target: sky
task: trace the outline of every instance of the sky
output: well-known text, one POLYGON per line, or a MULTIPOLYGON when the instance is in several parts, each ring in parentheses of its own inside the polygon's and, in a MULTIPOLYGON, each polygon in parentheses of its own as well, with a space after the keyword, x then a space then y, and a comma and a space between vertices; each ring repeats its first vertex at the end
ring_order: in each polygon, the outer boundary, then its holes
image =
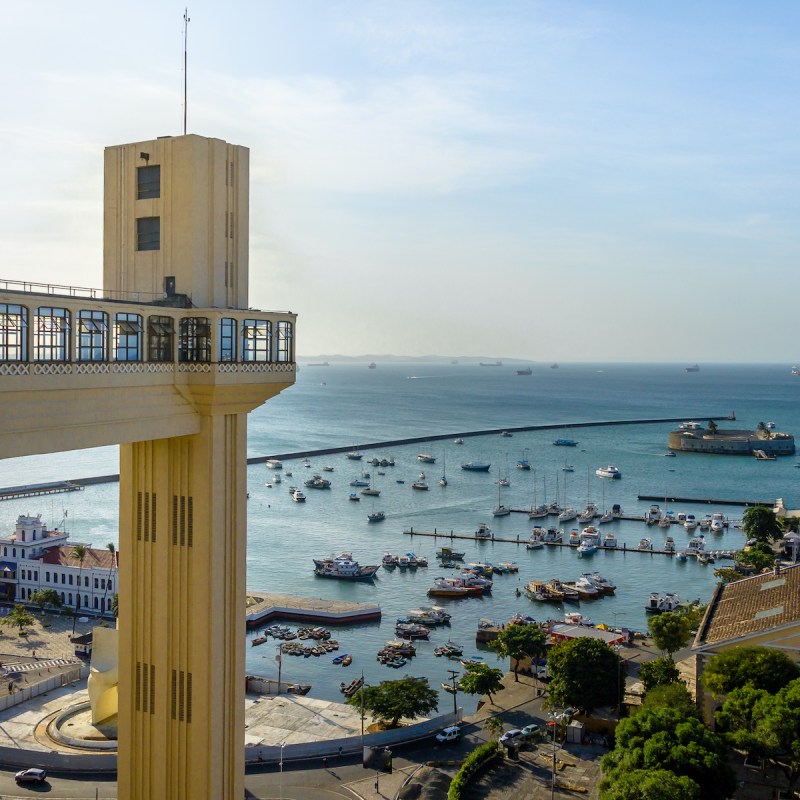
MULTIPOLYGON (((204 1, 188 6, 188 131, 246 146, 251 149, 250 306, 298 313, 297 356, 376 354, 474 356, 552 361, 797 362, 796 321, 800 247, 800 3, 775 0, 765 5, 731 0, 634 1, 318 0, 204 1)), ((0 3, 0 143, 5 154, 0 204, 1 278, 101 287, 103 147, 183 132, 183 6, 163 0, 54 2, 0 3)))

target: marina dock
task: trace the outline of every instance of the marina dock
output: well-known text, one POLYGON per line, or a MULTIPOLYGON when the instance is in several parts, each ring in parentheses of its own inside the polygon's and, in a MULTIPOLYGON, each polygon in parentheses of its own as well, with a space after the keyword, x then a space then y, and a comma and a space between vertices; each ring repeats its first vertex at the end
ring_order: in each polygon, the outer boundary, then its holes
MULTIPOLYGON (((404 535, 419 536, 437 539, 456 540, 464 540, 482 542, 505 543, 525 546, 528 541, 526 537, 521 538, 519 534, 514 538, 500 537, 493 535, 489 538, 478 537, 475 533, 463 534, 457 534, 452 531, 444 532, 436 530, 432 532, 420 531, 411 528, 403 531, 404 535)), ((598 550, 606 550, 610 552, 637 553, 643 554, 676 556, 679 552, 664 550, 653 547, 646 549, 628 548, 624 542, 619 547, 606 547, 601 544, 597 546, 598 550)), ((571 545, 567 542, 543 542, 545 547, 562 547, 577 550, 578 544, 571 545)), ((737 552, 732 548, 730 552, 737 552)))
POLYGON ((730 499, 704 498, 696 498, 676 496, 663 496, 638 494, 638 500, 643 501, 664 501, 673 503, 678 502, 684 503, 716 505, 757 506, 764 506, 770 508, 774 507, 775 501, 736 500, 730 499))
POLYGON ((381 610, 379 606, 369 604, 355 603, 318 598, 307 598, 294 595, 259 592, 247 590, 246 627, 253 627, 273 618, 312 622, 328 625, 340 625, 381 620, 381 610))

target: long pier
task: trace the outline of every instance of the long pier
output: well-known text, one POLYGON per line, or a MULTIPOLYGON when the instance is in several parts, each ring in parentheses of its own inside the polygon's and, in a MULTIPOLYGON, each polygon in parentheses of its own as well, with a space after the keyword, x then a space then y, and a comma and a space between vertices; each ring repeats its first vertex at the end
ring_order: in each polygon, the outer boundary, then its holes
POLYGON ((79 491, 83 490, 85 486, 75 481, 59 481, 46 483, 25 485, 0 489, 0 501, 68 492, 79 491))
POLYGON ((638 499, 642 501, 658 501, 716 505, 755 506, 765 506, 771 508, 775 505, 775 501, 736 500, 732 499, 702 498, 681 497, 679 496, 649 495, 639 494, 638 499))

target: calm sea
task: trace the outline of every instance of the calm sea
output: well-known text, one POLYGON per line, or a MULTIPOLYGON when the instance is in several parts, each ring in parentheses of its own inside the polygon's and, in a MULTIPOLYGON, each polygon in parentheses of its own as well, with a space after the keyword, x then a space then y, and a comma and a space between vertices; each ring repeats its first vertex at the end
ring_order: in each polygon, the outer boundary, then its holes
MULTIPOLYGON (((426 675, 437 688, 457 663, 434 657, 432 649, 449 638, 464 645, 466 655, 476 654, 475 633, 480 618, 504 621, 517 611, 542 619, 561 617, 563 608, 538 604, 514 593, 531 579, 574 579, 591 568, 617 582, 616 596, 580 603, 580 611, 594 621, 645 629, 644 606, 650 591, 674 591, 683 599, 708 601, 714 586, 713 568, 656 555, 602 551, 585 560, 566 547, 527 552, 523 544, 457 542, 469 561, 517 561, 520 573, 496 576, 492 596, 447 602, 453 625, 434 630, 429 643, 418 643, 418 656, 398 671, 379 665, 374 654, 394 633, 394 619, 429 601, 425 594, 434 577, 443 573, 432 557, 444 541, 404 535, 406 528, 473 533, 480 522, 488 522, 498 536, 528 538, 532 524, 523 514, 493 520, 491 512, 499 501, 516 508, 555 499, 557 484, 560 499, 580 509, 590 498, 607 507, 619 502, 625 512, 643 514, 651 503, 637 501, 637 494, 761 500, 784 497, 789 506, 797 505, 798 470, 792 457, 764 463, 750 458, 691 455, 664 458, 670 424, 569 429, 571 423, 635 418, 682 417, 701 420, 736 412, 737 422, 720 424, 753 429, 760 421, 775 422, 777 431, 800 432, 800 382, 785 365, 703 365, 698 373, 685 373, 682 365, 563 364, 558 370, 536 365, 531 376, 517 376, 513 367, 483 368, 465 363, 436 365, 410 362, 378 365, 373 371, 363 365, 301 366, 296 385, 250 415, 248 446, 250 456, 472 430, 540 424, 562 424, 565 430, 469 438, 460 446, 449 440, 365 452, 365 458, 394 456, 397 466, 378 470, 338 455, 286 463, 282 484, 265 486, 273 474, 262 466, 249 467, 248 586, 253 589, 380 604, 383 622, 336 629, 342 650, 355 656, 350 668, 334 667, 328 658, 284 658, 283 678, 313 684, 312 696, 339 700, 339 684, 363 670, 370 683, 404 674, 426 675), (381 572, 372 585, 316 579, 311 559, 347 549, 362 563, 378 563, 384 552, 425 554, 432 562, 426 570, 381 572), (332 491, 308 491, 306 504, 293 504, 287 490, 328 465, 332 466, 332 491), (371 470, 381 497, 349 502, 350 484, 364 470, 371 470), (596 478, 596 467, 614 463, 624 473, 621 481, 596 478), (465 460, 490 461, 489 474, 466 473, 459 466, 465 460), (428 493, 410 489, 421 470, 427 474, 428 493), (553 447, 557 435, 579 440, 577 448, 553 447), (536 472, 515 470, 515 461, 526 455, 536 472), (424 451, 438 457, 436 465, 420 464, 415 456, 424 451), (367 513, 382 510, 386 521, 369 525, 367 513), (500 492, 496 480, 507 473, 512 484, 500 492), (449 483, 444 489, 437 484, 444 470, 449 483)), ((50 524, 59 525, 66 509, 73 537, 100 546, 117 541, 117 484, 106 484, 77 493, 0 503, 0 529, 10 532, 18 513, 41 513, 50 524)), ((115 447, 0 462, 0 487, 118 472, 115 447)), ((658 543, 664 534, 641 523, 618 521, 604 527, 633 549, 645 534, 658 543)), ((275 676, 274 645, 248 646, 248 672, 275 676)), ((738 521, 744 509, 734 506, 670 504, 672 509, 702 516, 717 510, 738 521)), ((718 549, 741 547, 744 536, 732 527, 712 543, 718 549)), ((672 528, 678 547, 689 538, 682 529, 672 528)), ((441 709, 448 709, 452 699, 443 693, 441 709)), ((482 653, 490 664, 496 661, 491 651, 482 653)), ((458 698, 471 711, 471 698, 458 698)))

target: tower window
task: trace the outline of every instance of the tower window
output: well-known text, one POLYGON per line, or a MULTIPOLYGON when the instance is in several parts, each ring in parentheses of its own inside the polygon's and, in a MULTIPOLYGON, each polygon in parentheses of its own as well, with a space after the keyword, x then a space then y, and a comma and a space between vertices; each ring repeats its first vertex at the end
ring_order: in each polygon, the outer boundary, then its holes
POLYGON ((34 320, 34 360, 39 361, 66 361, 69 356, 69 310, 62 308, 40 307, 36 309, 34 320))
POLYGON ((160 198, 160 165, 153 166, 143 166, 137 168, 137 199, 145 199, 160 198))
POLYGON ((219 361, 236 361, 236 342, 237 324, 235 319, 229 318, 224 318, 219 321, 219 361))
POLYGON ((271 347, 272 329, 270 320, 245 319, 242 330, 242 360, 246 362, 269 362, 272 357, 271 347))
POLYGON ((0 361, 23 361, 27 359, 27 349, 26 345, 28 320, 28 309, 24 306, 8 304, 0 304, 0 361))
POLYGON ((136 219, 137 227, 137 251, 145 251, 160 250, 160 217, 145 217, 136 219))
POLYGON ((142 319, 139 314, 117 313, 115 317, 114 330, 114 356, 116 361, 140 361, 142 357, 142 319))
POLYGON ((211 359, 211 330, 209 320, 205 318, 182 318, 180 322, 179 335, 179 362, 197 362, 208 363, 211 359))
POLYGON ((173 362, 173 341, 174 335, 173 318, 166 316, 150 316, 148 320, 148 357, 150 362, 173 362))
POLYGON ((96 311, 80 310, 77 316, 78 361, 105 362, 107 357, 108 315, 104 312, 96 311))

